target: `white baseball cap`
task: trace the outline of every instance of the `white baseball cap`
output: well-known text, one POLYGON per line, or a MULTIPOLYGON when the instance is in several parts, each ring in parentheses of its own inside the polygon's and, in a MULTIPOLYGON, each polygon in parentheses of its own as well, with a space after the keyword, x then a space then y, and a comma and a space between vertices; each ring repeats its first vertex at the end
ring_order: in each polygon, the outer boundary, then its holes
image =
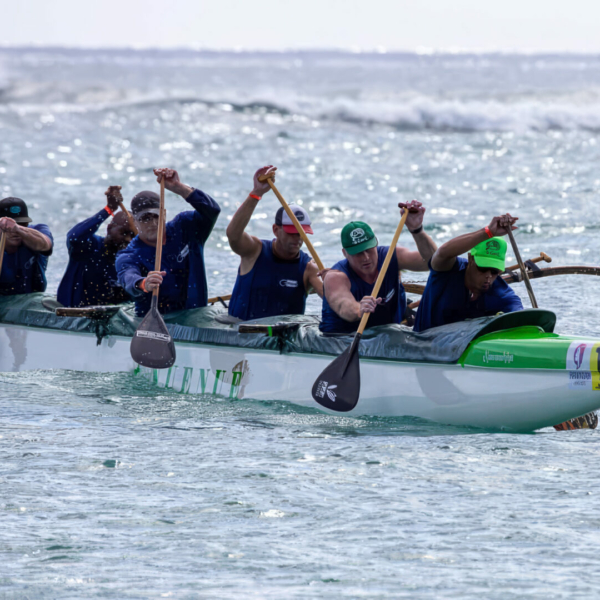
MULTIPOLYGON (((291 204, 289 207, 299 222, 305 232, 309 234, 313 234, 313 231, 311 227, 311 220, 306 210, 298 205, 291 204)), ((286 233, 297 233, 297 230, 289 216, 282 206, 277 211, 275 218, 275 224, 282 227, 286 233)))

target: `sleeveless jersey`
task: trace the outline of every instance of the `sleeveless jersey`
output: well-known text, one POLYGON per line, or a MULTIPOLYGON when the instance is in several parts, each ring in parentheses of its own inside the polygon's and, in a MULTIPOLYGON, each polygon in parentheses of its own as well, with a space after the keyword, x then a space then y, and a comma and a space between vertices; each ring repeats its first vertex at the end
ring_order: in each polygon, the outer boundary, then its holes
POLYGON ((262 250, 251 271, 244 275, 238 274, 229 305, 229 314, 245 321, 265 317, 287 314, 304 314, 306 301, 306 292, 303 279, 305 270, 311 257, 301 250, 297 260, 291 261, 280 260, 273 255, 273 241, 262 240, 262 250))
MULTIPOLYGON (((370 316, 367 324, 367 328, 379 325, 394 323, 400 323, 403 319, 406 307, 406 297, 404 288, 398 277, 398 263, 396 253, 394 252, 378 295, 383 301, 370 316)), ((324 296, 323 300, 322 319, 320 326, 320 330, 327 333, 353 333, 358 329, 359 321, 349 322, 341 318, 331 307, 324 296)), ((351 282, 351 293, 358 302, 365 296, 371 295, 375 284, 365 282, 351 267, 348 260, 344 259, 335 264, 331 269, 343 272, 351 282)), ((378 271, 382 266, 389 248, 378 246, 377 250, 378 256, 378 271)))

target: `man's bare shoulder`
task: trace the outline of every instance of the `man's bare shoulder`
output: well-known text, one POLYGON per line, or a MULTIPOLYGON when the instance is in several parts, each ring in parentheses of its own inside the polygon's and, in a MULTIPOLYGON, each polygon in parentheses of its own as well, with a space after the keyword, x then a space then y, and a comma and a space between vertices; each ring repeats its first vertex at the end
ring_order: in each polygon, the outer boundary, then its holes
POLYGON ((327 272, 325 279, 327 283, 327 286, 330 290, 332 286, 337 288, 342 287, 350 288, 350 280, 344 272, 332 269, 327 272))

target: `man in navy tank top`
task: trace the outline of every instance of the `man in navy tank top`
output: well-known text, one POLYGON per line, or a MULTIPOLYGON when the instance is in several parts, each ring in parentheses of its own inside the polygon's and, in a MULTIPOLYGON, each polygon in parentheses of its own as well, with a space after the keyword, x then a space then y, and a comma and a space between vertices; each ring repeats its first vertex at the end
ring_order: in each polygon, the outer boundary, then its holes
MULTIPOLYGON (((295 227, 282 207, 277 211, 272 229, 275 239, 263 240, 249 234, 245 230, 262 196, 270 190, 269 184, 258 180, 259 176, 268 173, 275 173, 276 167, 269 166, 259 169, 254 176, 254 188, 236 212, 227 228, 227 236, 232 250, 242 258, 229 306, 229 315, 245 321, 258 318, 288 314, 304 314, 307 295, 313 290, 322 297, 322 282, 316 265, 309 255, 301 250, 303 242, 295 227)), ((312 234, 311 221, 307 212, 301 206, 289 205, 306 233, 312 234)))
POLYGON ((341 239, 345 259, 335 264, 325 278, 322 317, 320 328, 324 333, 352 333, 356 331, 360 320, 365 313, 372 313, 366 327, 402 322, 406 306, 406 295, 399 277, 401 270, 428 271, 428 263, 437 248, 433 240, 423 229, 423 220, 425 209, 420 202, 414 201, 408 203, 400 203, 401 214, 407 209, 409 213, 405 225, 412 235, 417 247, 415 252, 399 246, 393 254, 387 272, 380 289, 378 298, 372 297, 372 291, 389 248, 380 246, 370 225, 360 221, 353 221, 342 228, 341 239))
POLYGON ((507 214, 502 216, 494 217, 488 226, 475 232, 462 235, 443 244, 435 253, 430 262, 430 275, 419 306, 415 321, 414 331, 422 331, 434 327, 503 312, 507 313, 524 309, 521 300, 504 280, 498 277, 505 269, 505 262, 507 243, 501 236, 506 235, 508 226, 514 229, 517 218, 507 214), (468 259, 458 256, 469 251, 468 259))

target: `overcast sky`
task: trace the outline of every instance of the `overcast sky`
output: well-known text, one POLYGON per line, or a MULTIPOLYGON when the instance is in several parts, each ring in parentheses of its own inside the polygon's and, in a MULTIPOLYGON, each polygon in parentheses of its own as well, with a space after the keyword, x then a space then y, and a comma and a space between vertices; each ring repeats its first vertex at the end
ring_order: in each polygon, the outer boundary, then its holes
POLYGON ((421 47, 440 49, 458 48, 492 50, 532 50, 600 52, 600 3, 590 1, 519 0, 351 0, 170 0, 163 2, 149 0, 3 0, 2 5, 2 24, 0 42, 16 45, 33 44, 104 47, 140 46, 147 47, 170 47, 191 46, 216 49, 233 48, 256 49, 321 48, 411 50, 421 47))

